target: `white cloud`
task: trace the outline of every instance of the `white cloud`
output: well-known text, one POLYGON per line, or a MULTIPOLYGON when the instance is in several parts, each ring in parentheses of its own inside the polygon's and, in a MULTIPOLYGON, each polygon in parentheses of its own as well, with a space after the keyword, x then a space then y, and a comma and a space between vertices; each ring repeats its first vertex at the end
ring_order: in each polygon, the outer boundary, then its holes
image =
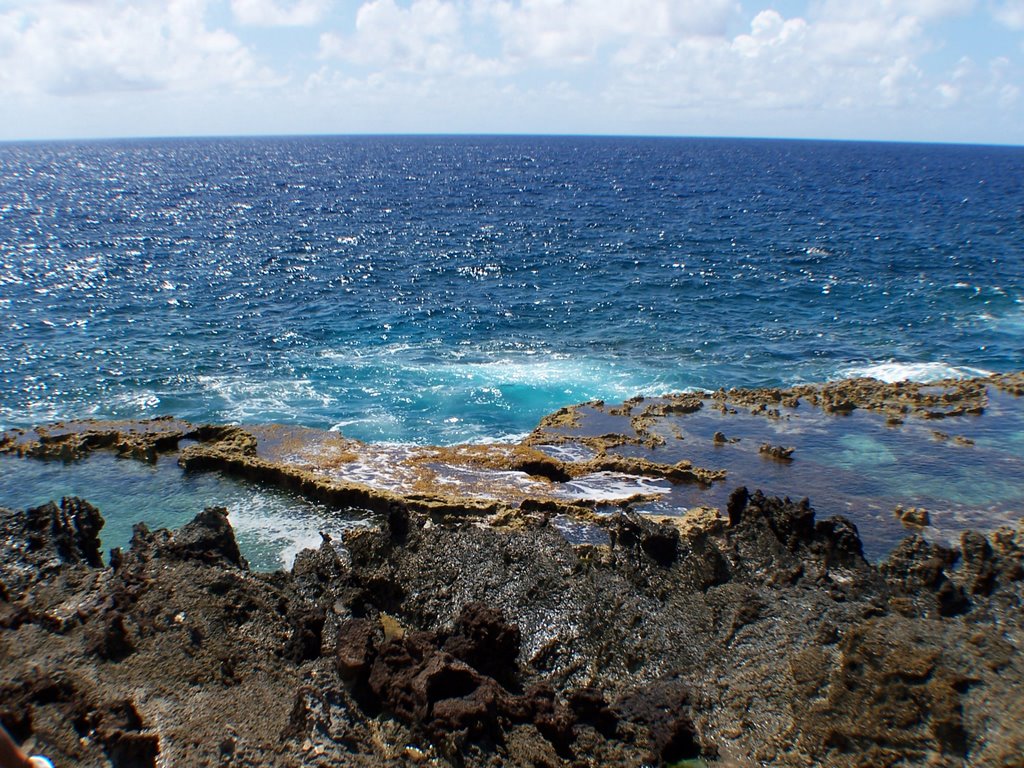
POLYGON ((13 0, 11 0, 0 0, 0 97, 19 115, 43 103, 74 126, 92 106, 96 126, 104 114, 137 115, 194 132, 209 124, 216 132, 261 129, 302 131, 309 114, 318 115, 315 130, 661 132, 717 131, 750 134, 843 135, 851 124, 894 126, 905 137, 918 126, 929 136, 941 130, 941 119, 969 126, 999 118, 1009 134, 1020 136, 1022 59, 1015 41, 987 48, 948 20, 967 14, 995 20, 1012 29, 1024 29, 1024 0, 811 0, 781 4, 727 0, 13 0), (307 31, 276 35, 254 34, 244 26, 307 26, 307 31), (100 99, 80 99, 73 110, 59 94, 108 94, 100 99), (298 47, 311 37, 319 39, 318 62, 298 47), (293 83, 277 77, 262 61, 293 75, 293 83))
POLYGON ((244 87, 274 82, 271 73, 257 66, 251 54, 235 36, 224 30, 207 28, 206 19, 206 0, 144 0, 130 4, 111 0, 72 1, 66 0, 38 0, 32 3, 22 2, 20 8, 0 15, 0 92, 28 94, 39 92, 64 95, 141 90, 205 90, 221 86, 244 87))
POLYGON ((915 65, 909 57, 903 56, 898 58, 890 64, 878 82, 881 103, 888 106, 901 106, 913 101, 918 85, 922 78, 922 73, 919 67, 915 65))
POLYGON ((513 130, 527 111, 538 116, 536 125, 586 131, 588 124, 672 132, 677 116, 717 116, 718 122, 736 120, 734 132, 762 134, 759 121, 785 114, 794 125, 829 123, 840 127, 869 115, 887 115, 891 125, 902 125, 928 110, 960 105, 972 88, 971 99, 1012 106, 1020 96, 1011 74, 1016 64, 1009 62, 997 88, 995 75, 969 81, 935 70, 933 54, 943 49, 950 26, 941 22, 974 11, 977 0, 824 0, 807 4, 807 13, 788 17, 764 3, 746 18, 747 30, 739 33, 745 13, 734 0, 369 0, 357 10, 353 34, 323 34, 319 50, 326 67, 307 81, 307 88, 344 91, 347 104, 364 103, 377 110, 388 101, 426 111, 444 104, 482 129, 503 114, 507 124, 498 130, 513 130), (476 90, 464 90, 465 75, 478 77, 476 90), (467 105, 451 100, 454 93, 464 94, 467 105))
POLYGON ((504 44, 505 54, 514 62, 535 62, 558 66, 580 64, 594 60, 604 47, 641 47, 651 40, 671 40, 683 37, 723 35, 730 22, 739 17, 739 5, 733 0, 524 0, 520 2, 500 1, 482 3, 482 10, 495 21, 504 44))
POLYGON ((326 56, 338 55, 354 63, 369 67, 392 68, 404 71, 435 71, 447 69, 458 47, 460 22, 458 10, 453 4, 442 0, 415 0, 409 8, 400 7, 392 0, 373 0, 358 8, 355 21, 355 35, 347 40, 334 36, 326 36, 321 52, 326 56))
POLYGON ((889 18, 912 17, 924 21, 930 21, 970 13, 977 4, 976 0, 860 0, 853 2, 846 0, 825 0, 818 9, 817 15, 837 20, 855 20, 865 18, 889 18))
POLYGON ((772 51, 782 49, 792 45, 799 45, 801 40, 806 36, 808 25, 804 19, 798 18, 786 20, 775 10, 765 10, 756 15, 751 24, 751 33, 737 36, 732 40, 732 49, 743 57, 750 58, 759 58, 772 51))
POLYGON ((231 9, 237 21, 243 25, 264 26, 310 26, 318 24, 324 17, 328 8, 328 0, 294 0, 283 4, 275 0, 231 0, 231 9))
POLYGON ((409 7, 401 7, 393 0, 373 0, 362 5, 356 13, 354 34, 347 37, 328 32, 321 36, 319 55, 320 59, 341 59, 365 68, 402 74, 452 75, 461 76, 500 75, 508 70, 495 60, 483 58, 467 50, 463 39, 464 7, 445 0, 414 0, 409 7))
POLYGON ((943 107, 952 107, 975 111, 984 109, 987 102, 996 104, 1002 109, 1011 109, 1017 104, 1020 97, 1020 88, 1017 84, 1012 63, 1006 57, 996 57, 989 62, 987 67, 979 66, 971 57, 963 57, 936 89, 943 107))
POLYGON ((828 1, 813 8, 813 16, 788 18, 774 10, 760 11, 750 21, 750 31, 729 39, 725 35, 662 41, 660 47, 648 48, 644 57, 615 59, 623 65, 613 86, 620 99, 631 93, 663 108, 709 105, 739 109, 775 109, 821 111, 904 107, 932 98, 933 89, 920 62, 923 56, 940 45, 928 35, 930 22, 970 11, 970 0, 866 0, 856 3, 828 1))
POLYGON ((1002 0, 1002 2, 995 3, 992 9, 993 16, 999 23, 1014 31, 1024 30, 1024 0, 1002 0))
POLYGON ((1021 88, 1019 84, 1021 81, 1019 68, 1015 71, 1009 59, 1005 57, 997 57, 990 62, 988 70, 990 78, 988 87, 996 96, 1001 107, 1005 109, 1009 109, 1019 104, 1021 93, 1021 88))

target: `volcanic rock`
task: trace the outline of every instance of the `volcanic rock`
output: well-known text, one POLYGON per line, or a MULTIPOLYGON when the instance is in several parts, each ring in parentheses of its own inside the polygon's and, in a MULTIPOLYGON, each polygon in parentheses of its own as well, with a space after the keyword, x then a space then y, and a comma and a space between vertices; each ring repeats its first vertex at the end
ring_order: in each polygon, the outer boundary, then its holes
POLYGON ((293 570, 264 575, 247 570, 223 510, 205 510, 177 533, 138 527, 131 546, 103 566, 98 557, 99 512, 77 500, 24 512, 0 511, 0 534, 8 544, 0 559, 0 722, 59 764, 94 766, 220 765, 257 766, 332 765, 671 765, 699 758, 711 765, 1013 764, 1024 751, 1024 729, 1005 713, 1024 709, 1023 528, 964 536, 958 548, 943 547, 912 534, 879 566, 866 562, 855 526, 842 518, 816 519, 812 505, 739 489, 728 500, 728 524, 682 527, 656 523, 632 513, 597 519, 608 530, 611 547, 573 547, 549 524, 496 529, 455 518, 445 524, 402 506, 378 528, 352 531, 340 547, 329 539, 297 557, 293 570))

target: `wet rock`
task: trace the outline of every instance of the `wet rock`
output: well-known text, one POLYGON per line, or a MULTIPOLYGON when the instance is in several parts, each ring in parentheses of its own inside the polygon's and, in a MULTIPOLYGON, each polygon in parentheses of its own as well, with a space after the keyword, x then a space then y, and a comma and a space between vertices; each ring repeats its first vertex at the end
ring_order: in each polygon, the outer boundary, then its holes
POLYGON ((769 443, 763 443, 759 448, 759 453, 763 456, 780 461, 791 461, 795 448, 791 447, 776 446, 769 443))
POLYGON ((546 415, 540 422, 537 428, 538 430, 575 428, 579 425, 581 416, 579 412, 580 406, 573 406, 569 407, 564 407, 553 413, 546 415))
POLYGON ((928 510, 922 507, 916 507, 904 508, 898 504, 894 511, 895 515, 905 527, 912 528, 920 528, 930 525, 930 518, 928 510))
POLYGON ((522 719, 532 718, 534 725, 538 731, 554 748, 561 757, 568 757, 572 755, 571 746, 575 738, 574 728, 576 719, 570 709, 557 701, 556 692, 550 684, 540 683, 532 686, 527 690, 520 705, 519 713, 522 719))
POLYGON ((371 619, 355 619, 344 622, 339 628, 336 662, 340 676, 354 686, 362 702, 372 711, 379 710, 399 719, 446 750, 454 734, 458 743, 503 741, 505 729, 520 724, 529 724, 562 755, 571 755, 577 725, 585 724, 610 738, 615 732, 617 717, 600 691, 589 687, 569 691, 565 705, 557 701, 554 689, 548 684, 535 684, 519 695, 510 690, 519 687, 516 660, 519 648, 519 630, 507 624, 499 611, 477 603, 465 605, 449 633, 436 633, 412 630, 388 638, 371 619))
POLYGON ((731 572, 728 560, 722 552, 708 537, 700 536, 689 542, 689 549, 683 562, 683 566, 693 584, 701 591, 705 591, 712 587, 727 583, 731 578, 731 572))
POLYGON ((135 704, 126 699, 105 704, 90 706, 75 722, 76 730, 90 740, 102 745, 112 768, 155 768, 157 756, 160 750, 159 737, 154 733, 147 733, 143 720, 135 704))
POLYGON ((228 521, 226 507, 208 507, 166 541, 157 545, 159 555, 180 559, 197 560, 208 563, 220 562, 247 569, 248 565, 240 553, 233 531, 228 521))
POLYGON ((518 629, 506 623, 500 612, 477 602, 464 607, 450 632, 445 635, 414 630, 397 633, 382 631, 379 624, 369 619, 349 619, 339 626, 336 653, 336 666, 340 677, 355 687, 357 695, 371 710, 381 709, 441 744, 454 732, 469 740, 498 738, 501 730, 499 717, 510 717, 517 721, 528 721, 536 716, 535 706, 530 699, 512 694, 498 680, 513 686, 517 685, 516 663, 520 638, 518 629))
POLYGON ((159 737, 155 734, 114 732, 103 742, 112 768, 157 768, 157 757, 160 751, 159 737))
POLYGON ((1017 372, 1008 374, 995 375, 990 378, 991 383, 999 389, 1015 396, 1024 396, 1024 372, 1017 372))
POLYGON ((407 507, 401 504, 393 503, 389 507, 387 515, 387 523, 392 539, 396 542, 400 544, 405 542, 409 533, 410 520, 409 511, 407 507))
POLYGON ((370 669, 368 685, 382 709, 408 724, 421 728, 430 737, 440 741, 449 732, 464 732, 468 738, 494 737, 498 733, 497 715, 502 689, 494 679, 483 676, 467 664, 438 649, 435 637, 428 633, 410 632, 402 637, 386 641, 378 648, 370 669))
POLYGON ((617 729, 619 717, 609 705, 603 692, 599 688, 588 686, 568 692, 567 700, 568 706, 575 718, 576 722, 590 725, 607 738, 611 738, 615 736, 617 729))
POLYGON ((977 595, 987 595, 992 593, 998 574, 998 562, 992 547, 987 539, 979 533, 972 531, 965 531, 961 537, 961 549, 963 561, 963 578, 968 584, 968 588, 971 593, 977 595))
POLYGON ((687 484, 710 485, 725 478, 727 473, 723 470, 717 470, 695 467, 688 461, 681 461, 675 464, 667 464, 644 458, 623 456, 611 454, 604 454, 588 461, 575 464, 572 473, 579 476, 596 472, 613 472, 644 477, 663 478, 675 484, 687 484))
POLYGON ((0 702, 0 724, 16 742, 23 743, 32 735, 33 729, 31 709, 26 707, 8 706, 9 699, 5 696, 0 702))
POLYGON ((491 678, 479 675, 467 666, 438 654, 430 659, 413 683, 414 690, 421 692, 429 709, 429 716, 425 723, 427 731, 437 742, 449 735, 465 733, 468 739, 500 738, 501 728, 498 721, 500 702, 504 695, 499 685, 491 678))
POLYGON ((376 649, 383 639, 383 633, 376 622, 368 619, 349 619, 342 622, 337 629, 336 658, 336 668, 341 679, 347 682, 368 680, 371 665, 376 655, 376 649))
POLYGON ((555 482, 567 482, 573 477, 565 468, 562 463, 545 456, 540 456, 521 461, 514 465, 516 470, 535 477, 540 477, 555 482))
POLYGON ((744 489, 730 497, 729 509, 730 521, 735 517, 738 521, 753 526, 760 524, 766 524, 776 537, 787 549, 794 551, 802 544, 809 544, 813 536, 815 521, 814 512, 806 498, 795 504, 788 499, 781 499, 765 496, 760 490, 749 496, 744 489), (741 501, 745 504, 740 510, 739 506, 741 501))
POLYGON ((727 514, 730 526, 735 526, 739 524, 742 518, 742 514, 746 508, 749 497, 749 493, 747 487, 738 487, 730 494, 727 505, 727 514))
POLYGON ((807 497, 794 503, 788 498, 767 497, 760 490, 752 494, 742 487, 733 491, 728 501, 727 510, 731 528, 738 528, 737 534, 744 536, 761 529, 767 529, 789 553, 812 552, 824 559, 824 565, 839 565, 855 568, 863 568, 867 565, 863 558, 863 548, 856 526, 844 518, 837 516, 818 521, 807 497))
POLYGON ((903 540, 880 567, 881 574, 901 592, 908 595, 920 595, 922 591, 933 594, 940 614, 944 616, 955 616, 965 611, 971 606, 964 590, 950 579, 947 572, 959 558, 959 553, 937 544, 931 544, 916 534, 903 540))
POLYGON ((202 513, 196 522, 175 533, 137 528, 133 546, 102 569, 86 562, 99 526, 57 526, 66 560, 57 559, 52 541, 33 554, 55 563, 29 583, 10 578, 23 570, 28 547, 18 543, 39 537, 39 520, 102 519, 84 504, 65 504, 67 516, 0 512, 0 526, 15 546, 0 555, 0 578, 15 603, 35 606, 20 624, 0 629, 2 645, 18 649, 0 665, 0 699, 33 713, 30 727, 38 749, 64 765, 154 766, 158 758, 168 764, 209 764, 229 720, 253 742, 275 743, 286 717, 298 665, 318 664, 312 652, 319 612, 294 592, 286 579, 253 575, 239 568, 233 534, 223 514, 202 513), (147 691, 145 704, 105 705, 130 689, 147 691), (161 702, 159 735, 146 729, 153 701, 161 702), (291 664, 281 658, 290 643, 295 657, 308 659, 291 664))
POLYGON ((962 759, 966 753, 968 737, 964 727, 960 691, 962 678, 943 663, 941 650, 906 633, 903 624, 890 617, 866 622, 849 630, 841 643, 835 667, 815 667, 824 677, 814 686, 824 693, 824 699, 806 699, 796 703, 801 715, 810 719, 802 738, 805 747, 825 761, 840 760, 845 764, 857 759, 884 765, 898 759, 923 761, 928 754, 936 753, 962 759), (817 720, 815 714, 828 712, 828 720, 817 720))
POLYGON ((303 550, 296 555, 292 570, 292 576, 299 591, 307 599, 312 601, 325 600, 335 593, 343 578, 345 568, 330 536, 321 532, 322 542, 320 548, 303 550))
POLYGON ((865 562, 857 529, 842 517, 816 521, 810 502, 775 498, 740 488, 726 506, 729 523, 681 529, 628 514, 606 520, 613 546, 579 550, 544 522, 496 531, 463 516, 440 521, 406 507, 404 537, 390 523, 346 535, 344 559, 330 540, 296 558, 294 571, 255 575, 238 566, 224 514, 204 513, 187 532, 137 530, 133 545, 106 569, 88 565, 76 543, 66 564, 49 543, 32 552, 18 544, 34 534, 24 514, 0 512, 1 532, 13 545, 0 554, 0 614, 19 619, 0 625, 6 657, 0 682, 0 717, 64 764, 105 765, 380 765, 669 765, 688 760, 747 754, 766 764, 1012 764, 1024 738, 1003 715, 1021 707, 1021 559, 1024 529, 965 536, 956 550, 911 535, 880 567, 865 562), (134 689, 147 691, 131 708, 110 706, 134 689), (25 563, 51 563, 28 582, 25 563), (44 616, 70 617, 54 633, 44 616), (115 664, 120 641, 130 642, 131 652, 115 664))
POLYGON ((669 765, 701 757, 702 750, 699 738, 691 718, 688 687, 677 677, 667 677, 655 681, 631 693, 615 704, 621 718, 644 727, 649 733, 647 761, 657 765, 669 765))
POLYGON ((866 568, 867 564, 864 558, 863 546, 856 525, 850 521, 840 516, 834 516, 824 520, 816 521, 814 530, 816 542, 820 543, 826 566, 838 564, 848 568, 866 568))
POLYGON ((946 578, 945 569, 952 566, 958 559, 958 553, 940 545, 930 543, 919 535, 915 534, 904 539, 893 551, 881 567, 882 572, 891 580, 896 580, 899 586, 909 593, 920 587, 934 588, 946 578))
POLYGON ((257 451, 257 441, 251 432, 241 427, 233 425, 217 425, 209 424, 197 427, 189 433, 188 437, 213 446, 218 450, 248 456, 255 456, 257 451))
POLYGON ((303 606, 289 612, 288 619, 292 626, 292 632, 285 646, 283 654, 284 658, 297 664, 320 657, 323 638, 323 630, 326 617, 322 608, 303 606))

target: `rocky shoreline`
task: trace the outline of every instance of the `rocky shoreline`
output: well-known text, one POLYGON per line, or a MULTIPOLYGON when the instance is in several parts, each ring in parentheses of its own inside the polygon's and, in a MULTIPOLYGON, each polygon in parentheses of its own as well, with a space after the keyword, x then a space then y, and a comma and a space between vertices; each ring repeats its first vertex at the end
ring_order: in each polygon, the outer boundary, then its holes
MULTIPOLYGON (((168 417, 145 421, 60 423, 0 434, 0 454, 75 462, 99 450, 147 463, 172 459, 187 470, 216 470, 298 492, 333 509, 363 510, 374 522, 298 555, 291 569, 262 574, 248 568, 224 509, 209 507, 176 532, 136 525, 130 545, 101 556, 102 512, 78 497, 25 510, 0 510, 0 720, 18 741, 62 764, 105 767, 402 765, 479 766, 1024 765, 1024 610, 1024 521, 980 515, 986 532, 967 531, 947 514, 944 529, 920 506, 894 507, 899 521, 913 531, 876 563, 864 558, 865 535, 846 517, 816 515, 809 502, 770 497, 743 487, 744 473, 759 472, 777 482, 826 474, 803 449, 816 435, 857 423, 871 439, 924 448, 960 465, 994 457, 1012 470, 1019 458, 987 437, 981 418, 1019 423, 1024 373, 925 385, 857 380, 789 389, 735 390, 579 405, 550 415, 518 445, 395 446, 360 443, 335 433, 288 426, 195 425, 168 417), (721 500, 643 510, 668 489, 679 499, 721 500), (584 538, 567 535, 565 521, 590 531, 584 538), (771 438, 804 439, 797 450, 771 438)), ((838 476, 840 484, 865 474, 856 468, 838 476)))
POLYGON ((0 511, 4 551, 0 567, 0 720, 17 738, 61 765, 106 766, 548 765, 1020 765, 1024 731, 1017 714, 1024 706, 1023 528, 964 534, 960 548, 946 549, 913 534, 877 567, 864 560, 855 526, 840 518, 817 520, 810 505, 735 490, 723 518, 707 518, 691 527, 663 525, 626 512, 604 518, 611 546, 572 546, 541 516, 510 529, 431 515, 394 502, 379 529, 357 531, 299 555, 292 570, 260 575, 247 569, 223 510, 209 508, 176 533, 137 526, 131 546, 102 562, 98 546, 100 512, 77 498, 27 511, 0 511))
MULTIPOLYGON (((1024 372, 926 384, 858 379, 788 388, 742 389, 636 398, 615 406, 594 402, 564 408, 546 417, 521 442, 439 446, 400 446, 359 442, 335 432, 284 425, 197 425, 168 416, 147 420, 61 422, 0 433, 0 454, 75 462, 98 450, 151 463, 170 455, 186 470, 214 470, 286 489, 336 508, 355 508, 379 513, 398 503, 425 514, 489 516, 508 522, 534 510, 587 518, 596 507, 612 505, 626 510, 657 499, 670 487, 693 488, 678 507, 722 506, 731 486, 757 484, 773 475, 752 470, 764 463, 803 464, 802 450, 776 441, 800 439, 804 433, 845 431, 843 421, 856 411, 870 416, 858 422, 859 436, 871 439, 872 450, 886 450, 871 433, 879 427, 906 437, 903 447, 934 453, 936 443, 957 449, 976 447, 973 438, 932 428, 938 422, 947 430, 971 429, 980 418, 1005 419, 1007 414, 987 416, 991 398, 997 395, 1010 401, 1016 422, 1023 422, 1019 399, 1024 390, 1024 372), (615 492, 586 486, 592 479, 607 483, 607 477, 621 480, 615 492)), ((816 467, 798 477, 804 484, 836 468, 816 467)), ((841 489, 813 487, 819 498, 841 489)))

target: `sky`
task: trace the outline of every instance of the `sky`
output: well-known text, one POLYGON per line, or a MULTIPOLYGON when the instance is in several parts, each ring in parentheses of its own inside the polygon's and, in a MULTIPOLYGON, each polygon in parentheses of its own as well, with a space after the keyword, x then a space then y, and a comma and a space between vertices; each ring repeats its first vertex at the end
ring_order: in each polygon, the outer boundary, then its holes
POLYGON ((486 0, 0 0, 0 140, 107 137, 306 134, 481 133, 739 136, 1024 144, 1024 0, 486 0))

